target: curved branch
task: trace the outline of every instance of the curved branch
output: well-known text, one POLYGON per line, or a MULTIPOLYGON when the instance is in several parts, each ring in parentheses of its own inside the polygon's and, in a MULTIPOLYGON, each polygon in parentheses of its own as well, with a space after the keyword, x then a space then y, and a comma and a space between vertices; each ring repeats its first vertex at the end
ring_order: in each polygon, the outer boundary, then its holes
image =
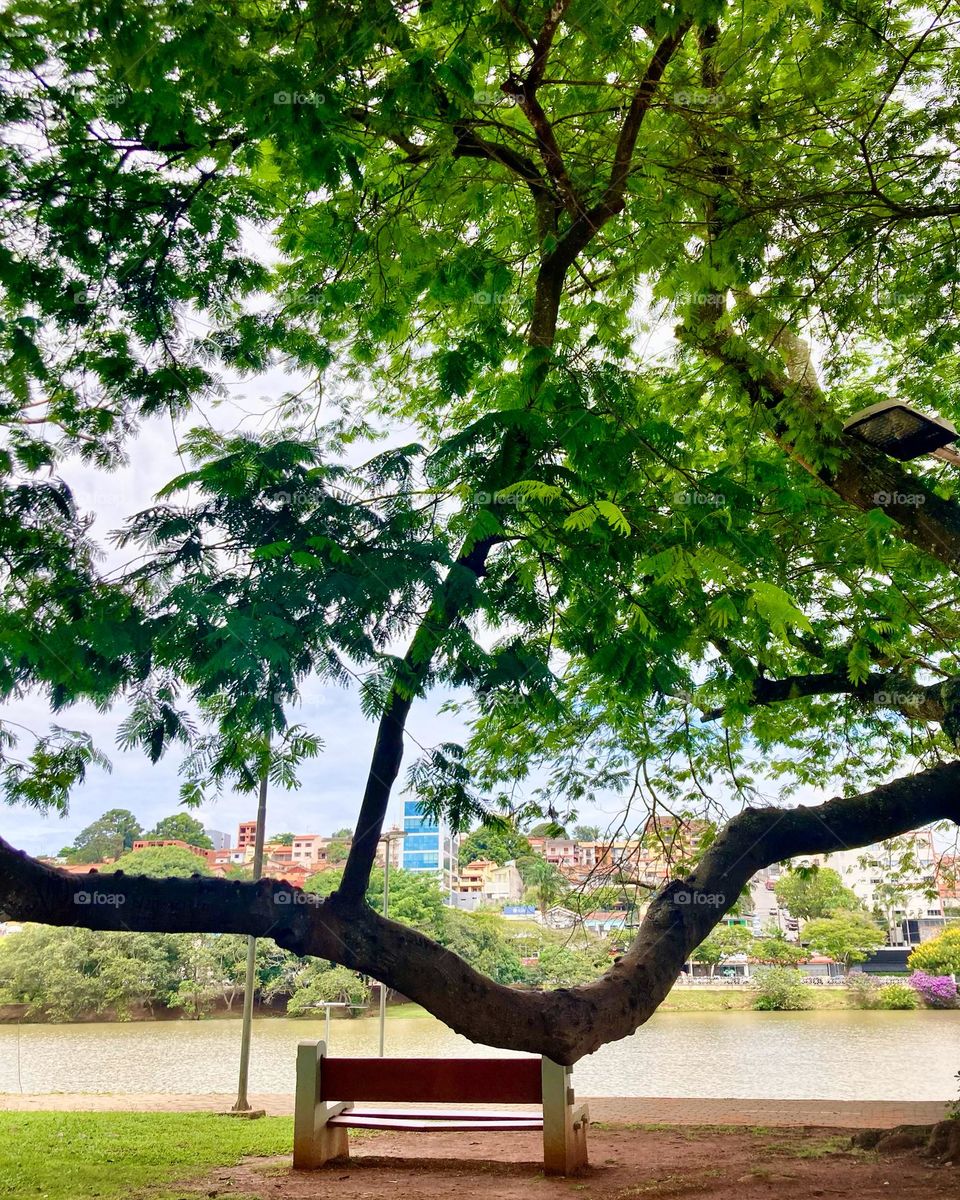
MULTIPOLYGON (((751 707, 762 707, 806 697, 836 695, 849 695, 860 701, 899 712, 908 718, 943 723, 948 720, 953 706, 953 698, 960 688, 960 677, 951 677, 935 684, 920 685, 907 677, 893 673, 872 675, 860 683, 853 683, 845 671, 835 671, 788 676, 777 680, 760 676, 753 682, 751 707)), ((701 720, 709 722, 721 718, 726 710, 722 706, 702 712, 701 720)))
POLYGON ((836 467, 813 468, 796 450, 786 420, 779 414, 780 404, 805 404, 812 418, 823 426, 832 418, 809 361, 809 351, 799 338, 783 329, 776 340, 786 360, 783 372, 771 365, 758 372, 755 356, 730 331, 713 328, 696 334, 682 327, 677 334, 734 371, 751 402, 771 412, 776 420, 771 434, 790 456, 844 500, 863 511, 880 509, 898 525, 903 537, 960 575, 960 503, 939 497, 928 482, 907 470, 903 464, 848 433, 835 440, 842 454, 836 467))
POLYGON ((421 1004, 456 1031, 480 1043, 542 1054, 568 1064, 612 1040, 627 1036, 650 1017, 672 987, 684 962, 731 907, 756 871, 787 858, 865 846, 943 819, 960 823, 960 763, 953 762, 892 782, 855 797, 836 798, 816 807, 746 809, 725 827, 691 875, 667 884, 653 899, 632 946, 602 978, 588 985, 545 992, 522 991, 495 983, 419 932, 384 919, 362 903, 349 904, 336 894, 323 902, 281 882, 240 883, 202 878, 160 880, 116 874, 76 876, 48 867, 0 841, 0 916, 63 926, 81 925, 90 929, 171 932, 236 932, 271 938, 288 951, 327 958, 376 977, 421 1004))

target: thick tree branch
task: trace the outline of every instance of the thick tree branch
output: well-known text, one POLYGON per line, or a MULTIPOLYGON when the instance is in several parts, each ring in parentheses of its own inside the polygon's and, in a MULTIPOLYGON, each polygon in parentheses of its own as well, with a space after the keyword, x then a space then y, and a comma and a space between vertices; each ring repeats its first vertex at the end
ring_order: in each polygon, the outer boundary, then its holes
POLYGON ((908 471, 905 466, 852 435, 842 434, 836 441, 841 454, 838 466, 814 468, 798 453, 780 406, 805 404, 812 420, 825 424, 831 416, 814 378, 807 351, 795 336, 782 332, 778 339, 786 361, 784 371, 771 364, 758 370, 756 357, 730 331, 713 328, 695 335, 682 328, 679 334, 734 371, 750 400, 774 415, 773 437, 792 457, 847 502, 864 511, 880 509, 898 525, 904 538, 960 574, 960 504, 939 497, 926 481, 908 471))
MULTIPOLYGON (((415 636, 404 658, 405 679, 402 690, 394 686, 381 719, 356 829, 338 895, 345 904, 360 903, 372 868, 389 800, 402 758, 404 727, 413 697, 427 678, 445 627, 458 615, 452 589, 445 585, 439 600, 415 636)), ((687 22, 658 46, 631 104, 619 138, 610 182, 598 207, 574 222, 553 251, 542 259, 538 273, 528 343, 532 347, 551 347, 555 339, 561 298, 567 271, 601 226, 623 208, 627 174, 640 129, 665 68, 690 26, 687 22)), ((479 579, 485 574, 488 555, 498 539, 487 538, 469 542, 455 564, 472 572, 479 579)), ((555 22, 544 43, 546 54, 564 9, 560 0, 547 19, 555 22)))
MULTIPOLYGON (((848 695, 864 703, 902 713, 907 718, 943 723, 947 720, 956 703, 954 699, 960 692, 960 678, 952 677, 936 684, 920 685, 905 676, 893 673, 875 674, 858 683, 852 682, 845 671, 839 670, 772 679, 760 676, 754 681, 750 703, 752 707, 762 707, 811 696, 848 695)), ((702 720, 710 722, 721 718, 726 710, 722 706, 702 712, 702 720)))
POLYGON ((348 904, 337 894, 324 901, 272 880, 244 883, 201 878, 160 880, 114 874, 76 876, 47 867, 0 840, 0 917, 93 929, 171 932, 235 932, 270 938, 294 953, 323 957, 374 976, 419 1003, 458 1032, 480 1043, 549 1055, 558 1062, 571 1063, 609 1041, 629 1035, 652 1015, 672 986, 684 962, 728 910, 757 871, 783 859, 865 846, 943 819, 960 823, 960 763, 953 762, 910 776, 855 797, 837 798, 815 807, 747 809, 728 824, 689 877, 668 883, 653 899, 633 945, 601 979, 588 985, 545 992, 521 991, 495 983, 420 933, 384 919, 362 903, 348 904))

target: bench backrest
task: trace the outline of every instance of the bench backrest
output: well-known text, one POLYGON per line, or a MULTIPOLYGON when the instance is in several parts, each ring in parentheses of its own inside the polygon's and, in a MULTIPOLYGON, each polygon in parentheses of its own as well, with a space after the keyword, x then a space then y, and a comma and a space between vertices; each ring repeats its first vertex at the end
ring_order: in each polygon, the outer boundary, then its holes
POLYGON ((319 1100, 358 1101, 459 1103, 540 1103, 542 1099, 542 1067, 540 1058, 468 1059, 333 1058, 324 1056, 321 1060, 319 1100))

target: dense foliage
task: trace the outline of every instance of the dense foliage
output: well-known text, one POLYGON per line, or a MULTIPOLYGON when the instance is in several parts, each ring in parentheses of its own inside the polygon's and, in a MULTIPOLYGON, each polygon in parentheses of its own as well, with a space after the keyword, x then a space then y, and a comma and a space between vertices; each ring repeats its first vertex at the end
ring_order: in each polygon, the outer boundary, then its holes
MULTIPOLYGON (((525 826, 567 827, 593 798, 620 796, 626 824, 672 813, 665 849, 678 873, 710 845, 676 837, 684 820, 829 786, 849 795, 902 771, 954 763, 960 726, 960 476, 935 458, 902 466, 842 431, 846 416, 889 397, 960 421, 956 161, 960 138, 960 77, 952 12, 871 0, 601 4, 588 0, 229 6, 218 0, 14 0, 1 13, 0 420, 0 696, 40 693, 56 715, 78 700, 125 706, 119 741, 156 761, 173 746, 184 753, 182 800, 197 806, 221 788, 293 787, 325 734, 291 724, 290 711, 308 680, 358 685, 363 711, 378 721, 377 744, 339 894, 342 908, 362 902, 414 702, 442 687, 471 723, 463 742, 421 748, 407 786, 459 828, 495 811, 525 826), (79 466, 114 472, 142 429, 173 423, 182 467, 149 508, 107 515, 120 526, 108 564, 71 486, 79 466), (285 372, 289 389, 240 426, 212 408, 230 384, 254 385, 269 370, 285 372)), ((11 720, 3 729, 2 798, 59 812, 103 754, 83 729, 22 730, 11 720)), ((557 893, 547 876, 529 882, 544 909, 557 893)))
POLYGON ((943 933, 913 949, 908 960, 909 967, 913 970, 942 975, 951 974, 960 976, 960 927, 948 927, 943 933))

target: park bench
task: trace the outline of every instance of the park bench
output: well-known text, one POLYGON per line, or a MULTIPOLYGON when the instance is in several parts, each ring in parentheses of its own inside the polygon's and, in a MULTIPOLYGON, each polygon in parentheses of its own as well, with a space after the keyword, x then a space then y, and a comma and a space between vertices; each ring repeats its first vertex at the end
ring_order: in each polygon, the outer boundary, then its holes
POLYGON ((570 1069, 545 1058, 455 1059, 327 1058, 324 1041, 301 1041, 298 1046, 294 1133, 294 1168, 312 1169, 349 1157, 348 1134, 349 1128, 423 1132, 450 1131, 543 1132, 545 1174, 572 1175, 586 1165, 587 1107, 575 1107, 570 1069), (354 1108, 355 1101, 401 1104, 540 1104, 541 1112, 480 1109, 354 1108))

